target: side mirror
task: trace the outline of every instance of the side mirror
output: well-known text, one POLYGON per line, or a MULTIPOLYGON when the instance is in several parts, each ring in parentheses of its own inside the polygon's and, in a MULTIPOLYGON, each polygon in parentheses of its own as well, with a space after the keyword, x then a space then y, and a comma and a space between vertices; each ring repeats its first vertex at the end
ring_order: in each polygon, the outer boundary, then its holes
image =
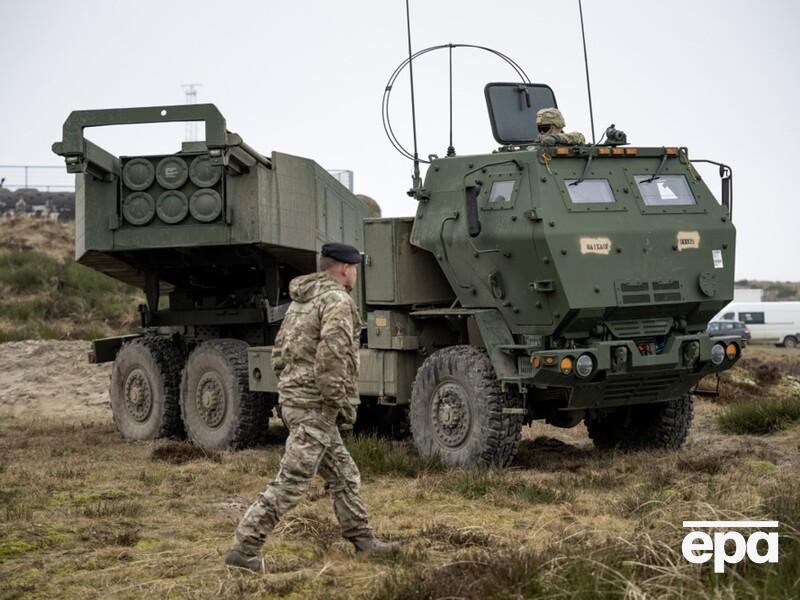
POLYGON ((720 165, 721 189, 721 200, 722 206, 727 207, 729 216, 732 220, 732 204, 733 200, 732 177, 732 169, 725 165, 720 165))

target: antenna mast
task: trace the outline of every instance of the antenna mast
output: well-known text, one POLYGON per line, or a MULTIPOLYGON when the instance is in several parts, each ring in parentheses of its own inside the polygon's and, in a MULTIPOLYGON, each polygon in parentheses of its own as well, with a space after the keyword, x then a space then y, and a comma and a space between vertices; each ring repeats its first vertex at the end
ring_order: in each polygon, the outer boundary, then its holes
POLYGON ((414 163, 413 184, 412 188, 409 192, 409 195, 414 196, 421 187, 417 141, 415 103, 413 69, 413 59, 411 41, 411 34, 410 15, 409 0, 406 0, 407 31, 409 62, 408 61, 410 79, 411 97, 412 121, 414 152, 414 163))
POLYGON ((589 73, 587 50, 585 35, 584 24, 581 0, 578 0, 581 28, 586 77, 589 108, 592 139, 592 143, 595 144, 595 130, 593 116, 593 112, 591 91, 589 73))
MULTIPOLYGON (((200 83, 180 84, 183 89, 184 87, 185 100, 185 104, 197 104, 197 88, 203 84, 200 83)), ((193 121, 187 121, 185 124, 185 141, 197 141, 197 123, 193 121)))

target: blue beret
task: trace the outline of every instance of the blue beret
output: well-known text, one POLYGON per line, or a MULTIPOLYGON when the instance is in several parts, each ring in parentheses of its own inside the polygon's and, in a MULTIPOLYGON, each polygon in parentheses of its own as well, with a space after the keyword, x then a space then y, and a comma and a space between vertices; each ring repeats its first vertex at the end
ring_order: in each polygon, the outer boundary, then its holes
POLYGON ((361 255, 357 249, 353 246, 341 243, 327 243, 322 246, 321 252, 322 256, 329 257, 341 262, 351 264, 359 264, 363 261, 361 255))

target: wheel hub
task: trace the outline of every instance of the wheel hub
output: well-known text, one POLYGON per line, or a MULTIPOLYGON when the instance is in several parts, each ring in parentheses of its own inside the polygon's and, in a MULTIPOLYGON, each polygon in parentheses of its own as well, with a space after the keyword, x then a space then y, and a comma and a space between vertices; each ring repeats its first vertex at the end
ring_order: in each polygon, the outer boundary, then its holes
POLYGON ((223 385, 219 377, 214 373, 206 373, 201 378, 198 384, 196 394, 196 405, 199 416, 206 425, 211 428, 218 427, 222 422, 226 412, 227 403, 223 385))
POLYGON ((471 422, 471 415, 467 393, 460 385, 451 382, 441 384, 434 393, 432 405, 432 418, 433 428, 437 438, 444 445, 450 447, 456 447, 462 444, 469 433, 471 422))
POLYGON ((124 396, 125 406, 131 417, 138 422, 142 422, 146 421, 150 414, 152 409, 152 392, 150 383, 145 374, 141 369, 136 368, 129 373, 125 381, 124 388, 124 396))

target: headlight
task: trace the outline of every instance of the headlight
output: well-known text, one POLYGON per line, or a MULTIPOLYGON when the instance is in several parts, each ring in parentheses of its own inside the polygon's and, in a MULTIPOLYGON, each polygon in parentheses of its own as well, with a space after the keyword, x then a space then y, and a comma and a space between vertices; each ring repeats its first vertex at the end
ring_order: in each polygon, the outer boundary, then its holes
POLYGON ((711 350, 711 362, 715 365, 720 365, 725 358, 725 346, 722 344, 715 344, 711 350))
POLYGON ((577 358, 575 365, 575 371, 578 376, 583 377, 588 377, 592 372, 594 368, 594 362, 592 358, 589 354, 584 354, 577 358))

